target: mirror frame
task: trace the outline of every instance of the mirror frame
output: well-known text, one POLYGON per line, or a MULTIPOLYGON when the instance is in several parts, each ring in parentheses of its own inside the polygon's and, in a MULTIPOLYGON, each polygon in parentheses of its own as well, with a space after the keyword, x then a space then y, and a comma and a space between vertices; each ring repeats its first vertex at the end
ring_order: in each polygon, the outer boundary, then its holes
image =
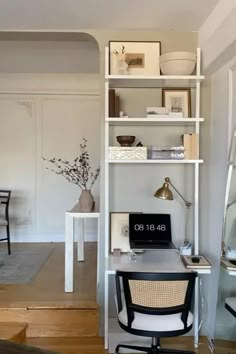
POLYGON ((236 156, 236 128, 232 137, 231 145, 230 149, 229 160, 227 176, 226 185, 225 195, 224 208, 223 216, 222 235, 222 250, 224 253, 224 242, 225 238, 226 222, 227 210, 231 204, 235 202, 235 201, 229 204, 228 203, 229 194, 230 190, 231 181, 233 169, 234 166, 236 166, 236 160, 235 162, 236 156))

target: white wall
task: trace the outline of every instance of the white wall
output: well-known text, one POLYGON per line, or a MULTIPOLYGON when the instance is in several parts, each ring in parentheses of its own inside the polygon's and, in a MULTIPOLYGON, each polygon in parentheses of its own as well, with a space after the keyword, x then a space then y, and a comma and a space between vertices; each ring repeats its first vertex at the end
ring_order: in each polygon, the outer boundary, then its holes
POLYGON ((0 73, 91 73, 99 73, 99 59, 98 50, 93 40, 81 41, 57 41, 53 40, 47 41, 43 40, 39 41, 27 40, 28 41, 18 40, 6 41, 0 41, 0 54, 1 58, 0 63, 0 73))
POLYGON ((236 34, 235 30, 236 8, 236 0, 220 0, 216 6, 205 22, 202 26, 199 31, 199 45, 202 49, 204 54, 203 57, 203 63, 204 69, 208 71, 208 73, 213 73, 220 69, 221 67, 235 55, 236 49, 236 34))
MULTIPOLYGON (((72 207, 78 200, 81 190, 75 185, 69 183, 61 177, 47 170, 47 164, 42 160, 43 156, 47 158, 58 157, 71 160, 79 155, 80 144, 83 137, 88 138, 88 147, 92 167, 96 168, 100 163, 100 99, 98 75, 69 75, 61 74, 54 75, 26 74, 16 75, 0 75, 0 93, 7 89, 8 94, 0 94, 0 119, 1 123, 0 138, 0 145, 1 187, 12 189, 12 197, 10 205, 10 212, 12 241, 36 242, 64 241, 64 212, 72 207), (29 93, 15 94, 16 90, 29 93), (60 94, 53 94, 53 92, 60 92, 60 94)), ((96 240, 96 225, 91 222, 86 227, 86 240, 96 240)), ((96 202, 99 205, 99 180, 92 191, 96 202)))

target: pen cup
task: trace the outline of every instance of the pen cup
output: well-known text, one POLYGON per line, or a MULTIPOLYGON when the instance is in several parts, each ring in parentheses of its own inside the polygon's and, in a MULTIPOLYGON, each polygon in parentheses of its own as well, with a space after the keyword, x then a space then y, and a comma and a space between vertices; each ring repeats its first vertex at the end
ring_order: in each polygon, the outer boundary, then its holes
POLYGON ((180 246, 180 254, 182 255, 186 255, 191 256, 192 254, 192 246, 193 245, 189 244, 185 246, 180 246))

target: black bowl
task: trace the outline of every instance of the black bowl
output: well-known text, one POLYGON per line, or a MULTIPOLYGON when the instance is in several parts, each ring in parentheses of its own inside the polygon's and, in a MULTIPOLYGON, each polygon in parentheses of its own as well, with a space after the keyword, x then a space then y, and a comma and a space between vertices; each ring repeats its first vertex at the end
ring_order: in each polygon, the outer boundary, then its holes
POLYGON ((118 142, 121 146, 131 146, 134 142, 136 137, 135 136, 123 135, 121 136, 116 136, 116 138, 118 142))

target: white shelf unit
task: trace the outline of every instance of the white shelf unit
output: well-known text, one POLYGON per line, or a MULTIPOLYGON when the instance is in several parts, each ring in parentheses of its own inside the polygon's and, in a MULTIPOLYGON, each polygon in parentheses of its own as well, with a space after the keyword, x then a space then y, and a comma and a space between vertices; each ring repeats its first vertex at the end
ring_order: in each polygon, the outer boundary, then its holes
MULTIPOLYGON (((194 169, 194 198, 193 202, 194 206, 194 254, 199 255, 199 166, 204 160, 142 160, 109 160, 108 156, 109 144, 109 137, 110 127, 116 125, 133 126, 163 125, 174 126, 178 125, 193 126, 196 134, 200 134, 200 125, 205 119, 200 117, 200 84, 204 77, 200 73, 200 62, 201 52, 199 47, 197 51, 196 75, 180 76, 147 76, 109 75, 109 47, 105 49, 105 173, 104 177, 105 191, 105 204, 104 208, 105 222, 105 260, 106 264, 105 275, 105 317, 104 321, 105 325, 105 348, 108 349, 108 334, 109 330, 108 326, 109 318, 108 320, 109 276, 115 274, 115 270, 109 266, 111 257, 109 254, 109 232, 110 228, 109 221, 109 170, 111 164, 192 164, 194 169), (123 118, 117 118, 109 117, 109 88, 134 88, 142 87, 146 88, 183 87, 195 87, 195 118, 178 118, 174 117, 162 118, 147 118, 143 117, 123 118)), ((194 335, 196 348, 198 345, 199 305, 199 283, 197 279, 195 289, 195 301, 194 308, 195 314, 194 318, 195 324, 194 335)), ((211 270, 199 270, 199 274, 209 274, 211 270)))

